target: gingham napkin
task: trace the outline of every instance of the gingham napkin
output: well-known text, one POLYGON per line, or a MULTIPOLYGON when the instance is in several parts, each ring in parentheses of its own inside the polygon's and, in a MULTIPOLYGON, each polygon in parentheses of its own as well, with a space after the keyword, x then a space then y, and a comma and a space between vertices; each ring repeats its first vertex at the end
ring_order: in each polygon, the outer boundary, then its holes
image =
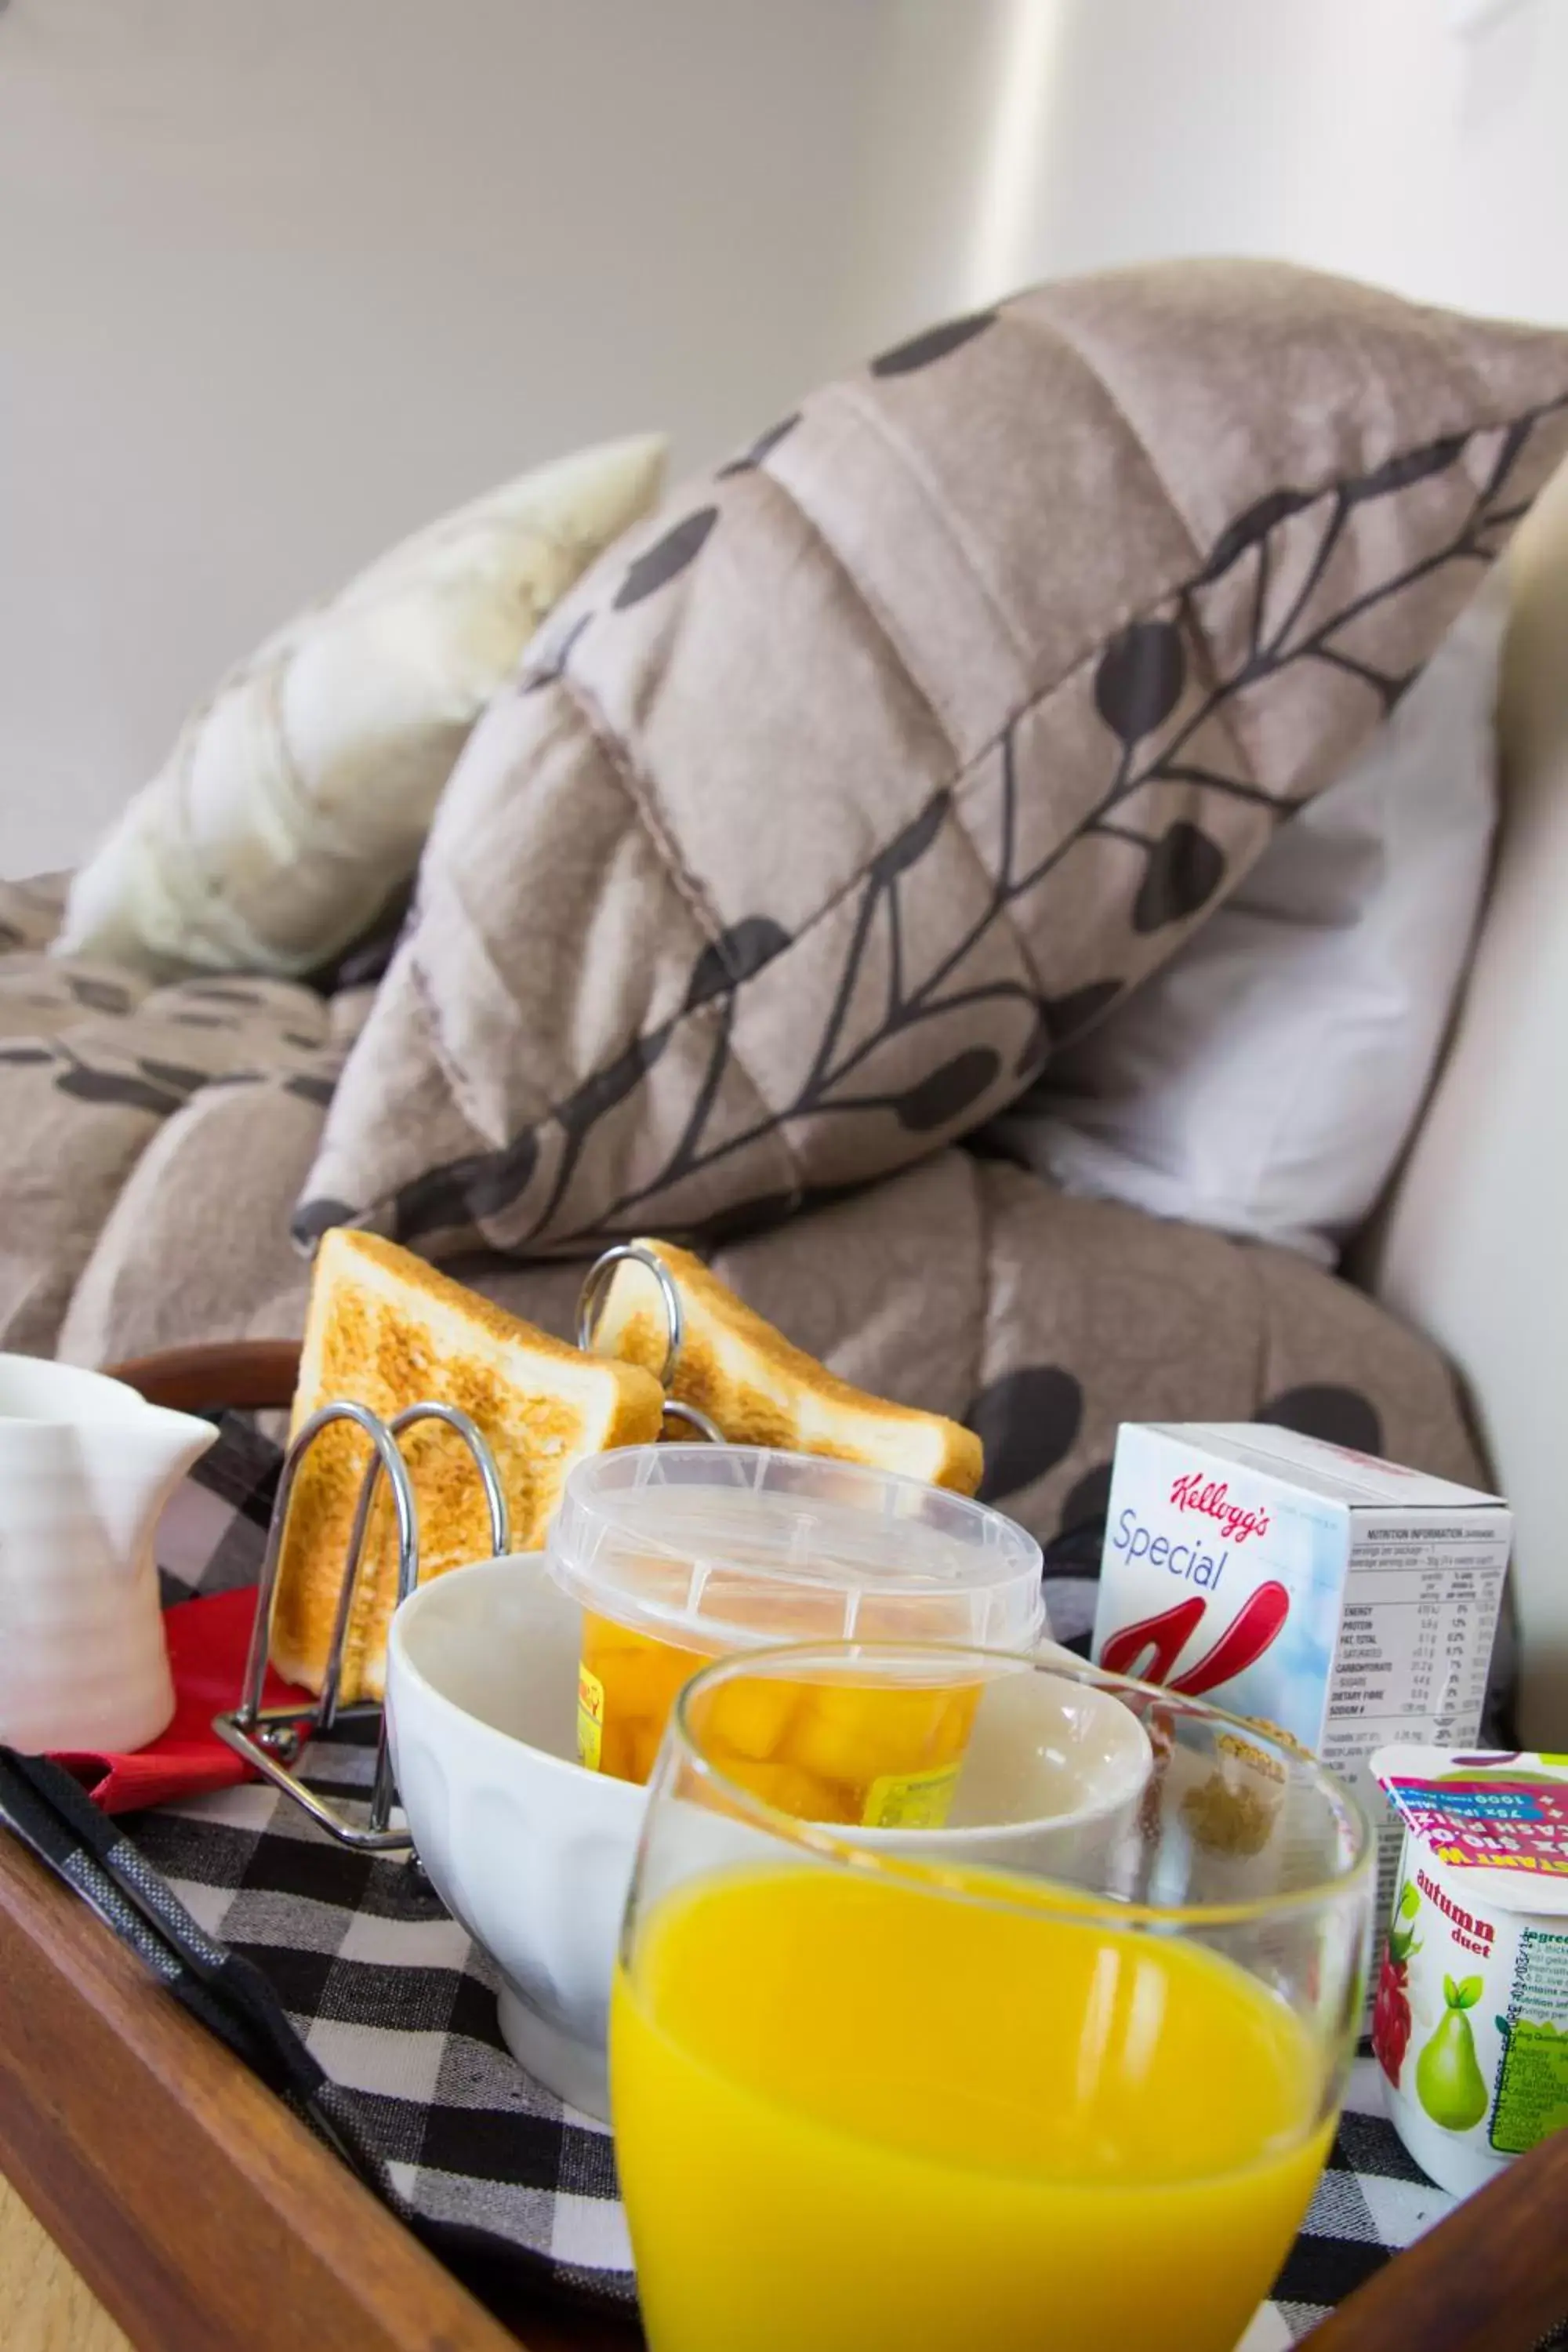
MULTIPOLYGON (((543 2269, 558 2283, 624 2305, 634 2290, 608 2132, 529 2081, 505 2051, 496 2021, 494 1969, 405 1861, 355 1854, 316 1830, 287 1798, 253 1784, 97 1827, 98 1859, 71 1820, 55 1823, 50 1858, 130 1940, 145 1945, 156 1916, 159 1971, 200 2010, 202 1998, 244 2012, 249 1970, 225 1971, 226 1955, 250 1965, 279 2012, 264 2030, 244 2016, 225 2033, 331 2137, 410 2225, 461 2270, 475 2257, 543 2269), (118 1908, 93 1879, 129 1874, 140 1894, 118 1908)), ((1384 2116, 1375 2063, 1358 2059, 1332 2156, 1275 2291, 1245 2337, 1245 2352, 1282 2352, 1387 2260, 1445 2215, 1453 2201, 1424 2179, 1384 2116)), ((166 1601, 232 1588, 257 1576, 279 1455, 244 1423, 233 1418, 165 1515, 158 1547, 166 1601)), ((367 1789, 373 1756, 362 1725, 309 1750, 306 1778, 341 1798, 367 1789)), ((0 1766, 0 1811, 16 1816, 0 1766)))

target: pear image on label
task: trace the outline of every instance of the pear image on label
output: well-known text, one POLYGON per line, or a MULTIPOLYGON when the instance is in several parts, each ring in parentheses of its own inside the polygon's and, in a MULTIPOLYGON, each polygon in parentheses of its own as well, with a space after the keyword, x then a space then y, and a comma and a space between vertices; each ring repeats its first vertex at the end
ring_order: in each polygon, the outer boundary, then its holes
POLYGON ((1483 1989, 1483 1978, 1473 1974, 1458 1982, 1447 1975, 1442 1979, 1446 2008, 1438 2025, 1418 2055, 1415 2072, 1416 2095, 1426 2115, 1445 2130, 1467 2131, 1482 2120, 1489 2105, 1489 2092, 1477 2058, 1470 2020, 1466 2012, 1479 2000, 1483 1989))

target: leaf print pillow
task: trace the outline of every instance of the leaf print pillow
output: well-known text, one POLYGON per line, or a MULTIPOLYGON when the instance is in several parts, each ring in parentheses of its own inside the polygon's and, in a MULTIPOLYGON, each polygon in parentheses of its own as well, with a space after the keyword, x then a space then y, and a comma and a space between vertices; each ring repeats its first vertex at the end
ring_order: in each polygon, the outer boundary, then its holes
POLYGON ((447 790, 420 870, 415 914, 343 1076, 295 1228, 305 1244, 332 1222, 363 1222, 436 1255, 486 1244, 523 1256, 578 1252, 643 1229, 713 1240, 906 1164, 992 1117, 1220 904, 1288 815, 1337 774, 1429 656, 1568 443, 1568 334, 1467 320, 1281 264, 1183 261, 1051 285, 917 337, 823 391, 603 557, 536 637, 517 685, 491 704, 447 790))

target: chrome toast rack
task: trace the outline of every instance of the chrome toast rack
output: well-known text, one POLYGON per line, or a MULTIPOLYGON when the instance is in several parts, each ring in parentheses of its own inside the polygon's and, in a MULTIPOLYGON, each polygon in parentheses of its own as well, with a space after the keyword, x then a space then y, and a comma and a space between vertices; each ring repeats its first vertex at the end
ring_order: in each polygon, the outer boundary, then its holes
POLYGON ((669 1393, 679 1364, 685 1336, 685 1317, 679 1291, 667 1268, 653 1251, 636 1242, 616 1244, 605 1250, 589 1269, 578 1297, 577 1344, 584 1352, 595 1352, 597 1318, 616 1265, 635 1262, 652 1275, 659 1290, 666 1319, 666 1353, 658 1376, 665 1392, 664 1419, 682 1424, 710 1444, 723 1444, 723 1434, 706 1412, 669 1393))
MULTIPOLYGON (((392 1824, 395 1794, 384 1710, 375 1700, 340 1703, 343 1660, 353 1605, 380 1478, 384 1476, 392 1497, 397 1540, 396 1601, 400 1605, 419 1581, 417 1504, 397 1439, 420 1422, 439 1421, 456 1433, 469 1453, 487 1503, 493 1555, 510 1549, 510 1526, 505 1494, 491 1449, 472 1419, 456 1407, 433 1402, 417 1402, 384 1420, 362 1403, 338 1399, 322 1405, 302 1424, 287 1448, 269 1523, 239 1705, 214 1717, 213 1728, 220 1739, 338 1842, 364 1853, 412 1854, 413 1842, 405 1829, 392 1824), (323 1430, 341 1422, 358 1427, 373 1448, 357 1496, 321 1695, 312 1703, 268 1707, 263 1705, 272 1615, 290 1503, 302 1462, 323 1430), (296 1768, 310 1742, 344 1720, 380 1718, 368 1810, 363 1821, 352 1821, 308 1785, 296 1768)), ((653 1252, 637 1244, 622 1244, 604 1252, 584 1278, 578 1307, 578 1345, 592 1351, 597 1316, 616 1265, 631 1260, 643 1265, 658 1283, 667 1323, 667 1349, 659 1379, 668 1392, 685 1337, 680 1297, 668 1271, 653 1252)), ((704 1412, 666 1394, 665 1417, 710 1443, 723 1444, 721 1433, 704 1412)))
POLYGON ((300 1426, 285 1456, 267 1538, 240 1704, 214 1718, 214 1730, 224 1742, 341 1843, 364 1852, 411 1852, 412 1839, 390 1822, 395 1793, 384 1712, 374 1700, 340 1706, 342 1661, 350 1616, 379 1478, 384 1474, 392 1496, 397 1536, 397 1601, 414 1591, 418 1572, 417 1514, 412 1486, 396 1438, 421 1421, 438 1420, 456 1431, 471 1454, 486 1496, 495 1554, 510 1549, 510 1521, 505 1496, 490 1448, 473 1422, 457 1408, 432 1402, 416 1403, 385 1422, 363 1405, 340 1399, 324 1404, 300 1426), (341 1422, 362 1429, 373 1446, 357 1499, 321 1692, 310 1707, 262 1706, 272 1612, 290 1499, 303 1459, 322 1431, 341 1422), (314 1792, 292 1769, 310 1739, 330 1731, 337 1722, 374 1715, 381 1717, 367 1821, 353 1822, 314 1792))

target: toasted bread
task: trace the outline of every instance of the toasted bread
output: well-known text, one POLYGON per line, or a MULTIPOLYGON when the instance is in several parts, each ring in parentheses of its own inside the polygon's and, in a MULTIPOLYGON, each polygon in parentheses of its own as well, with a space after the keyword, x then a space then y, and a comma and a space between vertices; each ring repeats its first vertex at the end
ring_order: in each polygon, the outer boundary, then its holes
MULTIPOLYGON (((853 1388, 784 1338, 689 1254, 664 1242, 647 1240, 639 1244, 656 1255, 674 1283, 681 1303, 684 1333, 669 1393, 708 1413, 728 1441, 827 1455, 896 1471, 968 1495, 976 1491, 983 1472, 983 1449, 976 1434, 942 1416, 891 1403, 853 1388)), ((663 1369, 668 1341, 667 1315, 657 1277, 634 1259, 616 1265, 596 1328, 595 1345, 657 1375, 663 1369)))
MULTIPOLYGON (((361 1232, 335 1228, 323 1236, 313 1275, 292 1428, 326 1401, 349 1398, 387 1418, 417 1401, 457 1405, 474 1420, 493 1451, 509 1505, 512 1549, 537 1549, 558 1504, 567 1470, 585 1454, 658 1438, 663 1399, 658 1380, 635 1365, 583 1354, 471 1292, 398 1246, 361 1232)), ((307 1454, 297 1480, 271 1624, 271 1659, 287 1678, 319 1692, 323 1679, 358 1490, 371 1448, 361 1432, 344 1424, 326 1428, 307 1454)), ((421 1579, 492 1552, 489 1517, 470 1454, 454 1431, 437 1423, 415 1425, 399 1440, 416 1492, 421 1579)), ((344 1702, 383 1696, 385 1632, 395 1600, 396 1552, 390 1497, 378 1495, 347 1633, 341 1692, 344 1702)))

